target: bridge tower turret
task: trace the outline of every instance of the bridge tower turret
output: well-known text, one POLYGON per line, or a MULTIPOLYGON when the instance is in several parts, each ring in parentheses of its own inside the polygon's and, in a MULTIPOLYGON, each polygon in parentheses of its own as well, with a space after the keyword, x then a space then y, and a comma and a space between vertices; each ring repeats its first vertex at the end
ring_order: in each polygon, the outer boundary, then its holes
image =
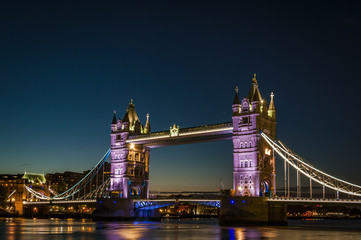
MULTIPOLYGON (((133 135, 145 134, 144 128, 141 124, 139 119, 135 111, 135 107, 132 99, 122 120, 116 121, 115 112, 111 126, 111 169, 110 192, 112 197, 131 198, 148 198, 149 194, 149 149, 140 144, 127 143, 127 140, 133 135)), ((150 132, 149 121, 148 123, 148 128, 150 132)))
POLYGON ((260 138, 261 130, 274 139, 276 136, 276 112, 273 100, 273 92, 271 95, 271 100, 269 108, 267 110, 267 102, 262 97, 258 87, 258 83, 256 79, 256 73, 252 80, 252 85, 247 97, 242 100, 241 103, 237 102, 238 94, 238 87, 236 90, 236 95, 232 106, 233 114, 233 149, 234 161, 233 184, 233 188, 238 196, 260 196, 271 195, 275 193, 275 159, 270 147, 260 138))

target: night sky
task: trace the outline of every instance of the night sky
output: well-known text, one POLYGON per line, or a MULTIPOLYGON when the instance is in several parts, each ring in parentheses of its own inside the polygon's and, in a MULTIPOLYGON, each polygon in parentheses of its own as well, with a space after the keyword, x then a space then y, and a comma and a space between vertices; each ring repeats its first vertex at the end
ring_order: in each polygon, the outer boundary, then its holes
MULTIPOLYGON (((277 114, 277 136, 297 153, 321 169, 342 179, 361 185, 360 129, 361 109, 360 105, 361 75, 361 3, 349 2, 320 4, 315 1, 307 1, 275 3, 271 1, 221 1, 144 1, 125 1, 120 3, 96 4, 20 4, 16 5, 0 4, 0 173, 46 172, 81 171, 89 169, 100 159, 110 146, 110 125, 115 108, 118 117, 123 117, 129 102, 133 98, 137 113, 143 125, 149 112, 152 131, 168 130, 175 122, 180 128, 231 121, 234 90, 238 85, 240 98, 245 97, 250 89, 253 73, 257 73, 257 78, 262 96, 270 99, 269 95, 273 90, 277 114)), ((218 190, 221 177, 226 188, 232 187, 232 141, 216 142, 151 149, 150 169, 151 191, 165 191, 218 190)), ((282 169, 282 161, 277 161, 278 167, 282 169)), ((282 178, 278 178, 278 184, 282 187, 282 178)))

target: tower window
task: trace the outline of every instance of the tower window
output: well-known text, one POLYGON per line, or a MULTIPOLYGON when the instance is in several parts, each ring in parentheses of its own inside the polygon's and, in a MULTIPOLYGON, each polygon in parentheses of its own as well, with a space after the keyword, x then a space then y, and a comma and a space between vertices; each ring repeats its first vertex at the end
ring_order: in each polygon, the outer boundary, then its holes
POLYGON ((242 119, 242 123, 245 124, 249 123, 249 118, 247 117, 243 117, 242 119))

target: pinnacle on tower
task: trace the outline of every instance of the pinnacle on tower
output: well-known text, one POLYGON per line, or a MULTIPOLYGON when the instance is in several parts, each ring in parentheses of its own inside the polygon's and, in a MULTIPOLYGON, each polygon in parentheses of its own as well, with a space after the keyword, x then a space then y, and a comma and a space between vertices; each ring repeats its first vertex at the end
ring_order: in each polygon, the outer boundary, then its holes
POLYGON ((117 124, 116 115, 116 110, 114 110, 113 121, 112 119, 112 124, 117 124))
POLYGON ((256 75, 256 73, 254 73, 254 76, 252 80, 252 83, 257 84, 256 75))
POLYGON ((150 127, 149 118, 149 114, 148 112, 146 116, 147 118, 146 123, 144 129, 144 133, 150 133, 150 127))
POLYGON ((134 108, 135 107, 133 101, 132 97, 131 100, 130 104, 129 102, 129 107, 133 107, 134 108))
POLYGON ((256 73, 254 73, 254 76, 252 80, 252 85, 250 90, 247 96, 247 98, 251 101, 249 102, 260 101, 262 100, 262 98, 258 88, 258 84, 256 78, 256 73))
POLYGON ((274 95, 272 91, 270 95, 271 99, 269 107, 269 110, 275 110, 274 102, 273 99, 274 95))
POLYGON ((238 95, 238 86, 236 86, 235 91, 235 95, 233 103, 233 105, 238 104, 240 104, 240 101, 238 95))
POLYGON ((273 98, 274 96, 273 92, 272 91, 270 95, 271 99, 268 110, 268 116, 275 120, 276 118, 276 111, 273 98))

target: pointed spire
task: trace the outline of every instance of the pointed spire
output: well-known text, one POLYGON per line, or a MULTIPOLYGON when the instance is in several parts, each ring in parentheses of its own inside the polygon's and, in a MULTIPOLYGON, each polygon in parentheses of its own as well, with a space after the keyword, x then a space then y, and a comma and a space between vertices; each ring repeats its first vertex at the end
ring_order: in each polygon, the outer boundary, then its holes
POLYGON ((139 119, 135 111, 135 106, 133 102, 133 99, 131 99, 131 102, 130 102, 128 107, 126 113, 123 118, 123 122, 128 122, 131 124, 129 125, 134 125, 137 119, 138 121, 139 119))
POLYGON ((131 97, 131 102, 129 104, 129 108, 132 108, 130 107, 134 108, 135 106, 133 102, 133 99, 131 97))
POLYGON ((273 99, 274 95, 272 91, 270 95, 271 99, 270 104, 268 109, 271 110, 275 110, 274 102, 273 99))
POLYGON ((252 80, 252 83, 257 84, 256 75, 256 73, 254 73, 254 76, 252 80))
POLYGON ((122 122, 125 123, 123 122, 128 122, 129 123, 128 109, 127 111, 123 118, 122 122))
POLYGON ((117 124, 116 115, 116 110, 114 110, 113 121, 112 119, 112 124, 117 124))
POLYGON ((276 120, 276 110, 274 104, 273 98, 274 96, 273 91, 270 96, 271 96, 271 99, 270 104, 268 110, 268 115, 271 119, 276 120))
POLYGON ((150 133, 150 127, 149 118, 149 114, 148 112, 146 117, 147 117, 146 123, 144 129, 144 133, 150 133))
POLYGON ((256 73, 254 73, 254 76, 252 80, 252 85, 250 90, 247 96, 247 98, 251 101, 249 102, 257 101, 261 101, 262 99, 260 92, 258 88, 258 86, 256 78, 256 73))
POLYGON ((238 104, 240 104, 240 101, 238 95, 238 86, 236 86, 235 91, 235 95, 233 103, 233 105, 238 104))

